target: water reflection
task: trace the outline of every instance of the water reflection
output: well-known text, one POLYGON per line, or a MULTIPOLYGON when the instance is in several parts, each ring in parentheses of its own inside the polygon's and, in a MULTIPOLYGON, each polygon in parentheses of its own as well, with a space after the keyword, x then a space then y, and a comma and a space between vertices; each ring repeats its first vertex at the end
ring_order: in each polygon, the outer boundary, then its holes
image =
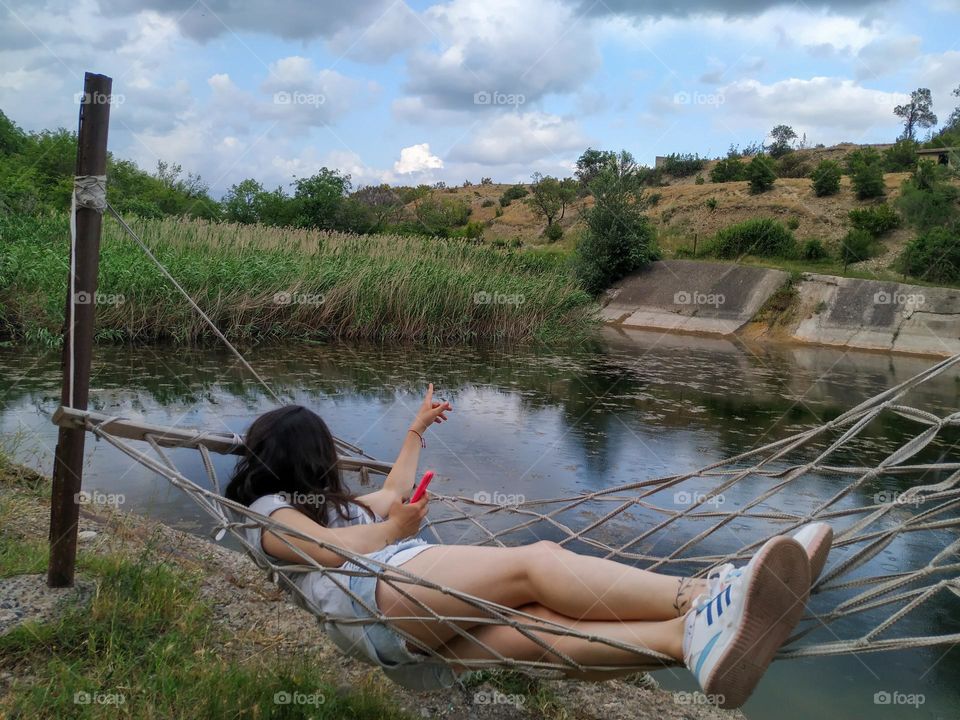
MULTIPOLYGON (((306 345, 250 348, 244 352, 282 400, 305 403, 325 416, 338 434, 379 458, 392 458, 428 381, 456 408, 451 422, 429 435, 422 465, 438 470, 437 491, 468 496, 478 491, 556 497, 691 470, 833 419, 856 404, 930 366, 931 360, 806 347, 750 347, 722 340, 610 330, 595 344, 561 351, 544 349, 379 347, 306 345)), ((97 347, 90 407, 159 423, 242 431, 255 415, 273 406, 275 401, 241 372, 231 354, 217 349, 97 347)), ((883 689, 926 693, 927 701, 916 717, 956 717, 958 653, 936 650, 778 664, 748 707, 750 717, 807 717, 829 698, 837 716, 897 717, 903 709, 873 706, 872 694, 883 689)), ((60 374, 58 354, 0 349, 0 430, 19 457, 49 472, 56 433, 48 418, 58 403, 60 374)), ((207 522, 186 499, 106 444, 88 442, 85 488, 125 494, 128 507, 199 532, 207 522)), ((865 437, 846 448, 836 461, 872 465, 917 431, 917 425, 891 414, 878 418, 865 437)), ((898 537, 867 569, 874 574, 921 566, 946 542, 946 534, 898 537)), ((906 401, 941 415, 960 407, 957 372, 950 372, 921 387, 906 401)), ((906 627, 919 635, 960 627, 956 601, 942 600, 906 627)), ((793 507, 814 507, 838 490, 834 477, 809 477, 786 498, 793 507)), ((612 535, 633 536, 656 519, 633 510, 606 528, 612 535)), ((898 488, 902 479, 888 475, 858 489, 840 507, 862 503, 881 490, 898 488)), ((663 553, 691 532, 677 528, 638 545, 637 552, 663 553)), ((731 524, 729 535, 716 539, 717 551, 739 547, 755 528, 746 520, 731 524)), ((949 430, 916 459, 922 463, 949 456, 958 437, 949 430)), ((761 483, 753 480, 728 494, 731 508, 746 504, 761 491, 761 483)), ((190 477, 204 477, 198 454, 181 450, 173 455, 190 477)), ((229 474, 233 461, 222 457, 216 464, 221 478, 229 474)), ((548 533, 525 529, 514 540, 530 540, 548 533)), ((862 632, 870 617, 851 629, 862 632)))

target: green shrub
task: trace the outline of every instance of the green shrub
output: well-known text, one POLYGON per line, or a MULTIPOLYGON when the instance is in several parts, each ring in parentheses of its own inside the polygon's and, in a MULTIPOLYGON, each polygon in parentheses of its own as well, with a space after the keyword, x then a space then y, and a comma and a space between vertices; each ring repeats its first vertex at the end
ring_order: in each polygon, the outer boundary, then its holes
POLYGON ((907 224, 922 232, 935 227, 956 227, 960 220, 960 189, 946 181, 946 170, 931 161, 925 160, 919 163, 913 175, 902 184, 900 197, 896 200, 896 204, 907 224))
POLYGON ((934 227, 921 234, 907 245, 901 255, 899 263, 902 272, 927 281, 941 283, 960 283, 960 233, 954 228, 934 227))
POLYGON ((686 154, 674 153, 667 156, 663 159, 659 168, 664 174, 676 177, 685 177, 693 175, 701 171, 706 163, 706 159, 700 157, 696 154, 686 154))
POLYGON ((695 184, 697 185, 701 185, 705 184, 705 180, 702 174, 698 174, 695 179, 695 184))
POLYGON ((814 194, 818 197, 833 195, 838 193, 840 189, 841 171, 840 165, 836 162, 831 160, 822 160, 811 175, 814 194))
POLYGON ((828 257, 828 253, 822 242, 818 239, 812 238, 805 241, 801 246, 798 252, 799 259, 810 261, 816 261, 828 257))
POLYGON ((813 169, 812 160, 804 154, 791 151, 781 156, 776 164, 776 172, 779 178, 803 178, 808 177, 813 169))
POLYGON ((579 281, 589 293, 598 294, 615 282, 660 257, 655 241, 655 230, 643 211, 644 201, 636 197, 632 183, 605 168, 590 186, 596 201, 584 214, 586 230, 574 253, 574 270, 579 281))
POLYGON ((919 146, 917 142, 908 138, 899 140, 892 146, 883 151, 883 158, 884 168, 886 172, 899 172, 910 171, 916 168, 917 164, 917 157, 916 153, 919 146))
POLYGON ((852 183, 857 195, 858 199, 863 200, 883 196, 885 192, 883 173, 883 158, 875 148, 871 147, 857 149, 847 157, 847 166, 851 176, 852 183))
POLYGON ((560 240, 563 236, 563 228, 557 223, 555 222, 547 225, 543 233, 545 238, 552 243, 560 240))
POLYGON ((529 194, 528 190, 521 184, 517 184, 510 187, 503 192, 499 200, 500 207, 508 207, 513 200, 521 199, 529 194))
POLYGON ((767 257, 789 257, 795 253, 796 242, 792 233, 779 222, 768 218, 759 218, 745 221, 720 230, 715 237, 708 251, 718 257, 730 258, 748 255, 767 257))
POLYGON ((710 178, 712 183, 722 183, 736 181, 742 181, 747 179, 747 166, 743 161, 735 157, 728 157, 718 161, 710 171, 710 178))
POLYGON ((752 194, 759 194, 770 190, 773 186, 777 176, 772 161, 767 157, 763 155, 756 155, 747 166, 747 176, 752 194))
POLYGON ((494 200, 487 198, 489 199, 485 199, 481 204, 481 208, 482 206, 484 208, 491 207, 497 204, 494 200))
POLYGON ((705 203, 708 208, 712 211, 716 210, 718 206, 718 201, 716 197, 712 197, 707 199, 705 203))
POLYGON ((849 264, 863 261, 870 258, 874 254, 874 250, 876 246, 876 240, 869 232, 859 229, 851 229, 841 241, 839 251, 839 255, 845 270, 849 264))
POLYGON ((799 228, 800 224, 800 220, 797 216, 792 216, 787 219, 786 226, 791 230, 795 230, 799 228))
POLYGON ((898 213, 888 204, 885 203, 871 207, 854 209, 849 212, 849 218, 854 228, 868 231, 873 237, 878 238, 888 233, 900 225, 901 219, 898 213))

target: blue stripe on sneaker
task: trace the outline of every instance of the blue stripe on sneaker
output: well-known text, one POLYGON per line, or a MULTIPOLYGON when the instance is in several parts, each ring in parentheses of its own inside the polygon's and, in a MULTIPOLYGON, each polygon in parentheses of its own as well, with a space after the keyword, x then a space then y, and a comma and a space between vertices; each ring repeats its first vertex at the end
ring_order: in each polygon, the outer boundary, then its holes
POLYGON ((731 600, 731 586, 728 585, 726 589, 726 593, 725 593, 727 605, 730 605, 732 601, 731 600))
POLYGON ((708 626, 713 624, 712 609, 712 602, 707 604, 707 616, 708 626))
POLYGON ((717 616, 719 617, 722 615, 723 609, 722 603, 723 597, 722 593, 716 597, 717 611, 717 616))
POLYGON ((722 633, 722 631, 716 634, 711 638, 700 652, 697 663, 693 672, 699 681, 701 667, 722 633))

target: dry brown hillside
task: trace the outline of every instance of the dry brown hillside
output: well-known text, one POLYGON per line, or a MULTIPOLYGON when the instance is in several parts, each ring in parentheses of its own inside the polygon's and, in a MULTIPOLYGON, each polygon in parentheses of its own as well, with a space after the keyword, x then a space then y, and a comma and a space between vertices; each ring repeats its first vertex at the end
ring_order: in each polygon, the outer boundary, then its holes
MULTIPOLYGON (((795 234, 801 240, 816 238, 826 243, 837 242, 849 228, 848 211, 874 202, 857 200, 847 177, 843 177, 840 194, 821 198, 814 196, 808 178, 779 178, 771 191, 758 195, 750 195, 747 182, 713 184, 709 180, 709 172, 713 165, 711 160, 701 173, 706 182, 697 186, 695 177, 668 179, 668 185, 646 190, 656 201, 647 213, 657 226, 661 244, 668 254, 678 246, 692 246, 695 238, 700 242, 713 236, 719 229, 750 218, 771 217, 796 225, 795 234)), ((451 188, 433 191, 441 196, 460 198, 469 202, 472 208, 471 221, 485 224, 483 237, 485 241, 520 239, 526 244, 545 243, 541 235, 544 225, 523 200, 514 200, 497 218, 498 200, 509 185, 493 184, 451 188)), ((845 144, 826 148, 814 148, 795 152, 811 168, 827 157, 842 163, 846 155, 861 146, 845 144)), ((593 202, 589 196, 568 208, 561 223, 567 234, 566 246, 576 235, 581 211, 593 202)), ((886 238, 884 257, 870 261, 880 264, 896 255, 911 235, 908 230, 899 230, 886 238)), ((888 201, 894 200, 907 173, 888 173, 885 177, 888 201)))

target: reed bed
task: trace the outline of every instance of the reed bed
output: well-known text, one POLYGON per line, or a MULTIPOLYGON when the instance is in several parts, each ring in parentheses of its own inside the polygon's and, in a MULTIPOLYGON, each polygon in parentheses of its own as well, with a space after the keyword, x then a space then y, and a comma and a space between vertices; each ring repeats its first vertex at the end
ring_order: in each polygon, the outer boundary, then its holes
MULTIPOLYGON (((331 338, 437 342, 551 340, 585 334, 594 323, 595 306, 573 279, 564 257, 527 251, 501 250, 460 240, 386 235, 366 236, 169 218, 160 220, 134 219, 131 226, 159 259, 228 337, 243 340, 294 338, 331 338)), ((97 307, 97 331, 99 340, 196 342, 214 337, 204 323, 114 220, 104 219, 97 307)), ((0 218, 0 329, 10 338, 55 343, 62 323, 68 264, 68 223, 65 215, 0 218)))

